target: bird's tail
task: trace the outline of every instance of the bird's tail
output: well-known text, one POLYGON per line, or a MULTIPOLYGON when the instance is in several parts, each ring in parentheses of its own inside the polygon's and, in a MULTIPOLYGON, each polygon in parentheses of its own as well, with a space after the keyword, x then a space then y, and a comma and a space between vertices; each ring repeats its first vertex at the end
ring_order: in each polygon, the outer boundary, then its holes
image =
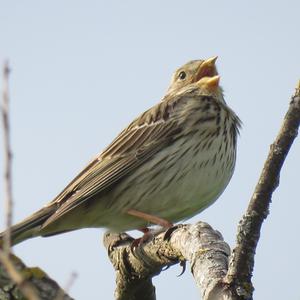
MULTIPOLYGON (((23 241, 40 235, 40 229, 45 220, 50 217, 54 210, 53 206, 48 206, 41 209, 29 217, 11 227, 11 245, 15 245, 23 241)), ((0 247, 3 242, 4 234, 5 236, 5 231, 4 231, 0 233, 0 247)))

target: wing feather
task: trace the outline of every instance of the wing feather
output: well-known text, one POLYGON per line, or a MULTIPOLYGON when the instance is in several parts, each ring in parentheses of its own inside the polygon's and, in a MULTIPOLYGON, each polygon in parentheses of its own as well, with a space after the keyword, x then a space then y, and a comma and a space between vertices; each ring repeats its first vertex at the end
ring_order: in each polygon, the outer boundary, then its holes
POLYGON ((166 120, 166 113, 162 113, 162 104, 166 109, 166 103, 159 103, 136 120, 124 130, 120 134, 102 154, 91 162, 54 200, 49 204, 51 205, 59 203, 59 207, 56 211, 45 223, 43 227, 47 226, 68 212, 97 194, 102 192, 107 189, 110 188, 120 180, 149 159, 155 154, 176 138, 181 130, 177 123, 168 117, 166 120), (144 117, 144 123, 140 121, 144 117), (154 109, 158 110, 157 115, 154 109))

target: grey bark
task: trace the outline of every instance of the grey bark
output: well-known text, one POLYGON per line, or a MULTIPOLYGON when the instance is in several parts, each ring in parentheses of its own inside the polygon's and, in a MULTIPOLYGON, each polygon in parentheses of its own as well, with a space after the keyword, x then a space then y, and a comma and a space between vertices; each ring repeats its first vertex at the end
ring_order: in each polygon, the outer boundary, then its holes
POLYGON ((180 225, 175 230, 170 233, 167 231, 154 236, 149 242, 140 245, 134 248, 132 246, 133 239, 126 234, 117 234, 107 233, 104 238, 104 244, 108 251, 109 257, 116 271, 116 284, 115 299, 120 300, 134 300, 138 299, 149 300, 155 300, 155 290, 152 284, 152 277, 156 276, 165 268, 180 262, 190 262, 191 270, 197 284, 202 292, 202 299, 210 299, 209 296, 215 285, 227 274, 227 269, 228 257, 230 253, 230 247, 224 242, 220 233, 214 230, 206 223, 200 222, 194 225, 180 225))

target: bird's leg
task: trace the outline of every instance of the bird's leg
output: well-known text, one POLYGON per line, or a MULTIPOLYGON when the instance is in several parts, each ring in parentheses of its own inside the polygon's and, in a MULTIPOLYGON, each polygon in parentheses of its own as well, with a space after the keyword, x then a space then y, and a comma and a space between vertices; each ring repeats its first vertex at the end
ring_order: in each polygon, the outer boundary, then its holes
MULTIPOLYGON (((166 220, 149 214, 135 210, 136 209, 131 209, 127 211, 128 214, 142 219, 154 224, 158 225, 164 228, 170 228, 174 225, 173 224, 166 220)), ((143 232, 143 236, 140 238, 134 240, 131 247, 134 248, 140 245, 151 237, 153 236, 153 235, 152 231, 148 228, 146 227, 145 227, 137 229, 142 232, 143 232)))
POLYGON ((145 213, 134 209, 130 209, 126 212, 130 215, 140 218, 149 222, 153 224, 158 225, 164 228, 169 228, 173 226, 174 225, 170 222, 162 218, 152 215, 145 213))
POLYGON ((152 231, 147 227, 143 227, 145 228, 139 228, 138 231, 143 232, 141 233, 147 234, 152 231))

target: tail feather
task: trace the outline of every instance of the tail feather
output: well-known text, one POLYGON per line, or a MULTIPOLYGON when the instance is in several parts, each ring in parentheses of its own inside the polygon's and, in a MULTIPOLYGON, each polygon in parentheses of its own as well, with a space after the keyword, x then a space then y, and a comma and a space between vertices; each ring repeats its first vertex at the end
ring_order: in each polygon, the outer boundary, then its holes
MULTIPOLYGON (((15 245, 27 239, 29 239, 40 235, 40 229, 43 223, 51 216, 54 211, 54 207, 48 206, 50 207, 45 207, 35 213, 22 221, 11 227, 11 241, 12 245, 15 245)), ((5 236, 5 231, 0 233, 0 241, 3 240, 4 234, 5 236)))

